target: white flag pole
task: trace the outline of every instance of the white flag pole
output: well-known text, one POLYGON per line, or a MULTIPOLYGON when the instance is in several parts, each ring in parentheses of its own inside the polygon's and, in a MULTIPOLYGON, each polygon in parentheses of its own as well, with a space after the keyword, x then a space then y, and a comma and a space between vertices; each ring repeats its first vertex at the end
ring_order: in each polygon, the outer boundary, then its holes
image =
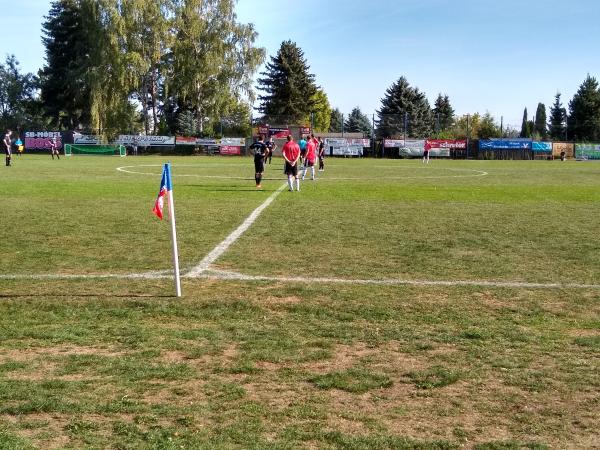
POLYGON ((176 228, 174 204, 170 164, 168 163, 164 165, 168 171, 168 201, 169 215, 171 226, 171 233, 173 249, 174 276, 175 280, 176 294, 177 298, 182 296, 181 287, 180 274, 178 256, 178 250, 176 232, 176 228))

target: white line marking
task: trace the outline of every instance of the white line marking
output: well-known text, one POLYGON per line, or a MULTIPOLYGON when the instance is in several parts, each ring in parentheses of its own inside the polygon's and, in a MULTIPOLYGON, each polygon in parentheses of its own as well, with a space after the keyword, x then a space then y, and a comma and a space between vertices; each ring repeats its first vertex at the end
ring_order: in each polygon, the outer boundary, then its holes
MULTIPOLYGON (((241 281, 252 282, 256 281, 297 283, 338 284, 386 286, 401 286, 466 287, 508 288, 523 289, 585 289, 600 290, 600 285, 596 284, 572 283, 547 283, 504 281, 466 280, 420 280, 398 279, 348 279, 331 277, 315 278, 276 276, 259 276, 247 275, 235 272, 217 270, 208 268, 195 275, 187 274, 187 278, 241 281)), ((73 280, 80 279, 84 280, 103 279, 172 279, 172 274, 170 270, 133 274, 30 274, 0 275, 0 280, 73 280)))
POLYGON ((260 215, 287 186, 287 184, 283 184, 262 204, 252 212, 250 216, 235 230, 222 242, 209 253, 197 266, 193 268, 184 276, 187 277, 196 277, 200 275, 204 272, 253 224, 260 215))

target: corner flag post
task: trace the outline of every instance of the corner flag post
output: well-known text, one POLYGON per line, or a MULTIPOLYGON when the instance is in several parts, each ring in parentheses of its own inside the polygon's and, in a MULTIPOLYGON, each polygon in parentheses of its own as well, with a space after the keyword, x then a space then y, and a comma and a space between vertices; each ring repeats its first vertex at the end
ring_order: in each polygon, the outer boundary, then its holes
POLYGON ((173 193, 172 184, 170 163, 165 163, 164 169, 167 173, 167 185, 168 203, 169 215, 171 226, 171 233, 173 249, 174 279, 175 277, 176 296, 181 298, 181 290, 180 273, 178 257, 178 250, 176 232, 176 228, 173 193))

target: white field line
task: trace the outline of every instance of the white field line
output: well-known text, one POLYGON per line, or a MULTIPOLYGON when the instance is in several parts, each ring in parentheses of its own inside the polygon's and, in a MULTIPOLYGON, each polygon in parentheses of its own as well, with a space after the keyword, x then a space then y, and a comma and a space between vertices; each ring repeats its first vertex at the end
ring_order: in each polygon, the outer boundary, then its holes
MULTIPOLYGON (((258 281, 295 283, 304 284, 339 284, 385 286, 400 286, 467 287, 507 288, 526 289, 585 289, 600 290, 600 285, 596 284, 570 283, 545 283, 506 281, 467 280, 420 280, 398 279, 348 279, 331 277, 315 278, 280 276, 256 276, 226 271, 222 271, 209 268, 195 275, 188 273, 185 277, 197 279, 207 279, 254 282, 258 281)), ((0 274, 0 280, 76 280, 113 279, 172 279, 172 271, 163 271, 127 274, 0 274)))
POLYGON ((233 272, 210 269, 205 272, 204 277, 209 278, 231 280, 252 281, 286 282, 308 284, 314 283, 321 284, 345 284, 368 285, 392 285, 429 286, 441 286, 456 287, 460 286, 479 287, 512 288, 553 289, 600 289, 600 285, 592 284, 568 283, 540 283, 508 281, 462 280, 418 280, 396 279, 357 279, 327 278, 272 276, 255 276, 242 274, 233 272))
POLYGON ((252 212, 244 222, 206 256, 204 258, 198 265, 190 270, 184 277, 197 277, 207 270, 244 232, 253 224, 260 215, 275 199, 287 186, 287 184, 282 184, 267 200, 252 212))

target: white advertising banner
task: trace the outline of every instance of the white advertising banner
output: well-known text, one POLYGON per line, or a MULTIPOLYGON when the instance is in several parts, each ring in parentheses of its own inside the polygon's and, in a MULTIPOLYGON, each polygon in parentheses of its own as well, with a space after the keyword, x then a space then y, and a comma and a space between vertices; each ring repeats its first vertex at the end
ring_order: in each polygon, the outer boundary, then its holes
POLYGON ((175 145, 175 136, 159 136, 137 135, 120 135, 117 141, 118 144, 127 145, 131 145, 135 144, 142 147, 155 146, 164 146, 175 145))
POLYGON ((93 145, 99 145, 101 141, 100 136, 94 135, 84 135, 77 133, 75 133, 73 137, 74 143, 74 144, 93 145))
POLYGON ((234 147, 241 147, 245 146, 245 138, 223 138, 219 141, 221 146, 234 147))

